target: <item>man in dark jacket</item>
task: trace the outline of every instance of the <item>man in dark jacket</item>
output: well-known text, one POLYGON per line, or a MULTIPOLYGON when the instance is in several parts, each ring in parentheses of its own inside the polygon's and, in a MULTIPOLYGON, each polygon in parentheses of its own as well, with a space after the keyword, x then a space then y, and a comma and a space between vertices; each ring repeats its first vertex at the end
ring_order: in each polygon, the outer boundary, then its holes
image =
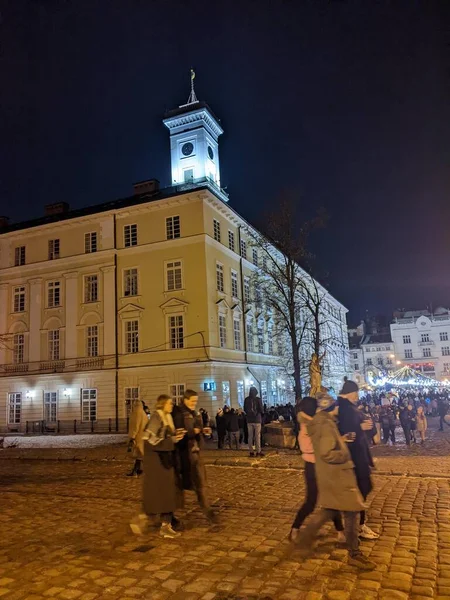
POLYGON ((250 456, 254 456, 253 445, 255 445, 256 452, 256 456, 263 456, 261 449, 261 430, 262 424, 263 406, 261 398, 257 394, 257 389, 254 387, 250 387, 249 395, 244 402, 244 410, 247 419, 248 435, 249 436, 248 443, 250 452, 250 456))
POLYGON ((237 451, 240 449, 239 434, 239 416, 235 409, 231 407, 228 417, 227 421, 228 435, 229 448, 233 450, 233 445, 237 451))
MULTIPOLYGON (((365 501, 372 489, 371 474, 371 468, 374 466, 365 432, 373 428, 373 422, 370 420, 361 421, 360 415, 356 405, 359 399, 359 388, 357 384, 350 380, 346 380, 340 393, 338 399, 339 410, 338 415, 338 427, 341 435, 345 435, 349 433, 355 433, 355 441, 349 445, 349 449, 355 468, 356 477, 359 489, 365 501)), ((370 529, 365 523, 365 510, 360 512, 360 537, 367 539, 376 539, 380 536, 370 529)))
POLYGON ((449 405, 447 399, 444 397, 440 397, 438 401, 438 412, 440 419, 440 424, 439 431, 443 431, 443 424, 450 425, 445 421, 445 417, 447 414, 449 405))
POLYGON ((224 412, 222 408, 220 408, 216 416, 216 426, 218 438, 218 449, 223 449, 225 439, 227 430, 226 418, 224 412))

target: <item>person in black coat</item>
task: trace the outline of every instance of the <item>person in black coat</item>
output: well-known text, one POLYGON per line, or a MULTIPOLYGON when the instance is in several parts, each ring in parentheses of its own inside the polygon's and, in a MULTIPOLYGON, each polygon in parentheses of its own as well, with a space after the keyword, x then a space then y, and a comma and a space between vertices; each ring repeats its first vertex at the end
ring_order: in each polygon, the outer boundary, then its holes
MULTIPOLYGON (((355 471, 358 487, 365 501, 372 489, 371 468, 374 466, 365 432, 373 429, 373 423, 369 420, 361 421, 360 411, 356 407, 359 397, 359 388, 357 384, 350 380, 346 380, 340 393, 338 399, 339 412, 338 413, 338 426, 341 436, 350 433, 355 433, 355 440, 347 445, 348 447, 355 467, 355 471)), ((380 536, 370 529, 365 523, 365 511, 361 511, 360 516, 360 527, 361 525, 360 537, 367 539, 375 539, 380 536)))
POLYGON ((225 437, 226 437, 227 429, 226 417, 222 408, 220 408, 216 416, 216 426, 218 437, 218 449, 223 449, 224 445, 225 437))
POLYGON ((230 450, 234 445, 236 450, 240 450, 239 433, 239 416, 235 409, 231 407, 228 417, 227 421, 228 439, 230 450))
POLYGON ((443 424, 450 425, 445 421, 445 417, 447 414, 449 406, 447 399, 444 397, 440 397, 438 401, 438 414, 440 418, 440 424, 439 431, 443 431, 443 424))

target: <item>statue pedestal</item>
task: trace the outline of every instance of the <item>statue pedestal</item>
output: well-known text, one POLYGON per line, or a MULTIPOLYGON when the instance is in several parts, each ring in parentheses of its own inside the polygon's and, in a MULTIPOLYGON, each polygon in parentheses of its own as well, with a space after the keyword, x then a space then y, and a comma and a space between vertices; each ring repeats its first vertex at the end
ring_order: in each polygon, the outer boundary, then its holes
POLYGON ((293 424, 292 422, 285 422, 281 423, 277 422, 266 424, 264 437, 267 444, 271 447, 293 449, 295 446, 295 438, 293 424))

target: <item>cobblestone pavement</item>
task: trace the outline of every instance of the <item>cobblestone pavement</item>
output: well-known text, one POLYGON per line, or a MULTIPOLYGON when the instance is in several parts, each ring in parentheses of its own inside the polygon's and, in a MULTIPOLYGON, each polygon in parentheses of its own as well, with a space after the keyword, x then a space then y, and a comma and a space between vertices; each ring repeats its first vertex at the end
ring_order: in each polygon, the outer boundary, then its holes
POLYGON ((135 538, 128 530, 129 519, 138 512, 141 482, 124 476, 126 464, 118 461, 24 461, 0 460, 1 511, 0 568, 0 597, 9 600, 44 600, 51 598, 70 600, 129 600, 139 598, 155 600, 349 600, 423 600, 433 598, 450 600, 450 479, 444 478, 376 475, 368 523, 382 535, 378 541, 363 542, 362 548, 378 565, 374 572, 362 573, 347 565, 346 552, 335 545, 335 534, 326 529, 314 554, 305 561, 286 542, 290 524, 304 493, 301 471, 291 469, 207 466, 211 498, 219 513, 221 523, 218 528, 210 528, 191 496, 181 514, 187 529, 178 540, 162 540, 154 528, 142 538, 135 538))

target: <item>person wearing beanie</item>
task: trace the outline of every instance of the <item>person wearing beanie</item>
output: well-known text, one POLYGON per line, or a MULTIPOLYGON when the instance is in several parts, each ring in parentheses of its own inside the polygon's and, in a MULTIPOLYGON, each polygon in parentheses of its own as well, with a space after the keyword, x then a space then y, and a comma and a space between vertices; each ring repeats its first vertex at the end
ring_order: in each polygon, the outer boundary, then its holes
MULTIPOLYGON (((371 419, 361 420, 361 416, 356 405, 359 399, 359 388, 355 381, 345 380, 341 391, 338 397, 339 410, 338 423, 339 432, 343 435, 350 433, 355 433, 355 441, 349 445, 349 450, 354 464, 356 477, 359 489, 364 500, 364 502, 372 489, 371 473, 371 469, 374 465, 371 455, 369 445, 367 440, 366 431, 370 431, 373 427, 373 423, 371 419)), ((362 510, 360 516, 360 537, 364 539, 376 539, 380 536, 365 524, 366 516, 365 510, 362 510)))
MULTIPOLYGON (((300 430, 298 436, 298 441, 304 463, 304 475, 306 490, 306 497, 303 504, 298 511, 290 531, 289 539, 294 543, 298 536, 300 527, 308 516, 313 513, 317 503, 318 490, 315 469, 315 457, 312 442, 307 430, 307 425, 311 422, 317 411, 317 399, 310 397, 306 397, 301 400, 298 407, 299 411, 297 417, 300 426, 300 430)), ((345 542, 344 529, 341 514, 337 512, 333 519, 334 524, 338 535, 338 542, 345 542)))
POLYGON ((314 417, 308 424, 308 430, 312 443, 314 452, 318 490, 318 503, 321 507, 297 537, 297 542, 305 551, 309 551, 321 527, 330 519, 334 519, 339 512, 343 513, 344 518, 346 543, 349 553, 349 559, 348 564, 364 570, 374 570, 377 566, 366 558, 359 548, 359 511, 364 508, 364 502, 357 485, 355 473, 348 447, 354 438, 351 434, 343 438, 339 433, 336 423, 336 418, 338 411, 338 403, 326 392, 321 392, 316 395, 318 410, 314 417))

